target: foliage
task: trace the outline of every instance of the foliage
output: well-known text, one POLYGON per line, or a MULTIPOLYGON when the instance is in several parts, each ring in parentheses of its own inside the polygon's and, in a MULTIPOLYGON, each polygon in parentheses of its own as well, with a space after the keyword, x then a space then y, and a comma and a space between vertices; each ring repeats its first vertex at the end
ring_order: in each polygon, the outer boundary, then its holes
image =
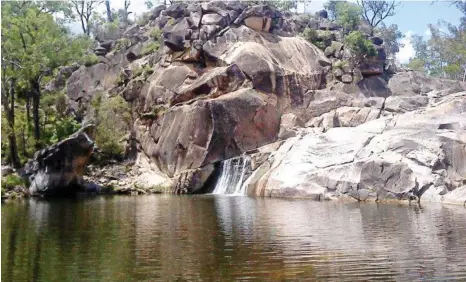
POLYGON ((317 30, 312 29, 308 27, 306 27, 302 33, 301 36, 309 42, 311 43, 317 40, 318 40, 318 35, 316 31, 317 30))
POLYGON ((100 62, 99 58, 96 55, 92 53, 92 54, 85 55, 79 62, 87 67, 89 67, 96 64, 100 62))
POLYGON ((153 73, 153 71, 151 67, 147 66, 143 67, 141 67, 133 70, 132 73, 132 77, 134 78, 139 76, 145 73, 153 73))
POLYGON ((336 20, 336 14, 337 16, 336 8, 338 3, 342 1, 340 0, 330 0, 325 3, 324 4, 324 8, 328 13, 328 17, 333 20, 336 20))
POLYGON ((378 26, 383 20, 394 15, 395 13, 395 9, 397 5, 394 0, 388 1, 382 0, 372 1, 362 0, 358 0, 358 4, 362 10, 362 15, 365 20, 374 28, 378 26))
POLYGON ((346 33, 350 32, 351 30, 355 30, 360 22, 361 14, 361 8, 357 5, 344 1, 340 1, 335 4, 335 14, 336 22, 341 25, 346 33))
POLYGON ((382 23, 381 27, 375 29, 375 33, 383 39, 384 43, 385 50, 388 56, 394 57, 395 54, 399 52, 400 48, 404 45, 398 41, 404 37, 403 33, 399 30, 397 25, 393 24, 388 27, 383 23, 382 23))
POLYGON ((29 1, 25 2, 1 2, 2 40, 2 92, 2 103, 8 123, 8 138, 2 138, 2 152, 8 152, 6 156, 9 160, 19 159, 23 162, 28 158, 38 149, 51 142, 47 134, 42 134, 52 123, 63 118, 62 116, 57 116, 56 107, 44 106, 40 99, 46 99, 47 95, 41 94, 40 86, 49 79, 59 66, 64 66, 79 60, 90 45, 90 41, 87 37, 71 35, 61 20, 55 20, 57 12, 63 13, 66 17, 69 11, 67 3, 55 3, 44 1, 29 1), (10 152, 13 152, 14 156, 9 156, 10 152), (10 150, 5 149, 10 146, 10 150))
POLYGON ((417 71, 424 72, 425 64, 425 63, 422 59, 418 58, 411 58, 408 64, 407 63, 407 67, 413 70, 417 71))
POLYGON ((141 52, 143 56, 144 55, 147 55, 152 53, 158 50, 160 46, 159 42, 149 42, 144 45, 144 47, 141 52))
POLYGON ((149 37, 151 37, 155 41, 159 41, 162 37, 162 30, 160 28, 156 27, 155 27, 149 30, 149 37))
POLYGON ((466 80, 466 26, 456 26, 443 22, 437 26, 431 25, 429 26, 431 37, 427 40, 419 36, 413 36, 412 41, 415 52, 415 56, 407 66, 413 69, 423 70, 429 75, 458 80, 466 80))
POLYGON ((329 32, 323 32, 319 37, 319 35, 316 30, 306 27, 302 33, 300 34, 304 39, 313 44, 320 49, 323 50, 327 47, 325 42, 328 41, 329 36, 330 36, 329 32))
POLYGON ((11 174, 4 177, 2 177, 1 182, 2 194, 6 191, 14 189, 17 186, 23 186, 24 184, 24 182, 22 178, 15 174, 11 174))
POLYGON ((146 12, 144 13, 142 13, 136 20, 136 24, 140 26, 144 26, 148 24, 149 22, 150 13, 146 12))
POLYGON ((122 145, 121 140, 126 134, 131 125, 132 120, 130 110, 125 100, 119 96, 109 98, 105 98, 103 94, 100 94, 95 96, 91 103, 95 111, 96 122, 97 126, 96 141, 97 146, 107 155, 116 156, 123 154, 124 150, 124 146, 122 145))
POLYGON ((84 35, 85 34, 89 37, 91 31, 92 25, 92 17, 97 7, 103 2, 99 0, 70 0, 69 3, 71 5, 71 9, 74 13, 75 16, 79 18, 84 35))
POLYGON ((143 3, 145 4, 147 9, 150 9, 155 5, 151 2, 153 1, 147 0, 143 3))
POLYGON ((371 41, 366 39, 365 38, 363 34, 359 31, 351 31, 345 38, 345 43, 351 50, 355 52, 357 56, 374 56, 376 55, 376 51, 371 41))
POLYGON ((121 38, 116 41, 115 48, 117 50, 125 50, 131 46, 131 40, 128 38, 121 38))

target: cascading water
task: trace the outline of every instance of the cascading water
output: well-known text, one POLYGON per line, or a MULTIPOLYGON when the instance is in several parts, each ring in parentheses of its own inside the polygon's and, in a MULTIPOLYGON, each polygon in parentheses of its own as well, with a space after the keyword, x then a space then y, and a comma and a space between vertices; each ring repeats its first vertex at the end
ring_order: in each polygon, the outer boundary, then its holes
POLYGON ((218 180, 212 193, 214 194, 233 195, 246 195, 247 191, 246 186, 243 185, 243 183, 246 179, 246 175, 250 168, 250 160, 249 156, 241 156, 241 157, 229 159, 224 161, 222 165, 222 168, 219 180, 218 180))

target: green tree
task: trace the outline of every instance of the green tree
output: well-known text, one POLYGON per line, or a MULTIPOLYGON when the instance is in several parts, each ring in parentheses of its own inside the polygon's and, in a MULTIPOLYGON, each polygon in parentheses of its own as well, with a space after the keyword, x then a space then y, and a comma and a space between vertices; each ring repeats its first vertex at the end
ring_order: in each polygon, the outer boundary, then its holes
POLYGON ((407 63, 407 67, 413 70, 423 72, 425 71, 425 63, 422 59, 418 58, 411 58, 408 64, 407 63))
POLYGON ((94 98, 91 104, 95 112, 95 121, 97 126, 96 143, 103 153, 109 156, 118 156, 123 154, 124 150, 121 139, 124 137, 131 127, 132 123, 131 112, 127 103, 121 96, 110 97, 108 98, 103 95, 105 94, 97 94, 94 98))
MULTIPOLYGON (((45 2, 2 2, 2 32, 2 99, 2 103, 5 113, 8 118, 9 129, 9 159, 12 164, 17 165, 15 149, 17 136, 17 126, 15 120, 19 110, 25 106, 25 120, 29 132, 30 107, 32 107, 33 132, 36 148, 41 148, 41 127, 40 116, 41 84, 48 77, 53 74, 53 70, 60 66, 70 63, 81 57, 89 45, 88 39, 70 36, 67 29, 59 22, 54 20, 54 12, 63 11, 61 6, 53 6, 45 2), (24 98, 25 104, 18 105, 24 98)), ((5 142, 2 138, 2 150, 5 142)))
POLYGON ((376 55, 376 51, 371 41, 366 39, 365 38, 363 34, 359 31, 351 31, 345 38, 345 44, 353 51, 354 51, 357 58, 369 56, 374 56, 376 55))
POLYGON ((388 56, 393 58, 403 45, 399 40, 403 38, 404 37, 403 33, 399 30, 397 25, 393 24, 387 27, 383 22, 382 25, 379 27, 375 29, 375 34, 379 36, 383 39, 384 43, 385 50, 388 56))
POLYGON ((361 18, 361 9, 358 5, 354 4, 345 1, 341 1, 336 3, 335 10, 335 16, 337 23, 341 25, 346 33, 356 29, 360 22, 361 18))
POLYGON ((362 13, 363 18, 374 28, 378 26, 385 19, 394 15, 397 4, 394 0, 388 1, 381 0, 377 1, 358 0, 357 3, 361 7, 362 13))
POLYGON ((329 18, 333 20, 336 20, 337 12, 337 4, 342 1, 331 0, 329 1, 328 1, 324 4, 324 8, 328 13, 329 18))
POLYGON ((90 35, 92 23, 91 18, 95 10, 103 1, 89 0, 71 0, 70 2, 73 8, 74 12, 78 17, 81 23, 81 25, 84 35, 85 33, 88 37, 90 35))

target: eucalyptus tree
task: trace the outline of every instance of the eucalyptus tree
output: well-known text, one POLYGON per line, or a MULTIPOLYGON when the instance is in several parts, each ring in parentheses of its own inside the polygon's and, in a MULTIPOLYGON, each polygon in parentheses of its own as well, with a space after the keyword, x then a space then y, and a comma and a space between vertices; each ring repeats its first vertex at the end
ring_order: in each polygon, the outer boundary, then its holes
POLYGON ((8 82, 2 84, 2 92, 7 91, 8 95, 4 95, 6 99, 1 101, 5 110, 5 103, 9 103, 10 113, 10 119, 9 124, 14 135, 14 126, 15 90, 20 90, 25 94, 27 113, 32 106, 33 136, 39 149, 41 133, 39 111, 41 95, 41 82, 44 77, 51 76, 54 70, 59 67, 75 61, 82 56, 84 52, 89 46, 89 40, 71 36, 65 26, 56 21, 58 9, 50 9, 50 3, 29 1, 30 2, 2 2, 1 20, 2 30, 2 82, 8 82))

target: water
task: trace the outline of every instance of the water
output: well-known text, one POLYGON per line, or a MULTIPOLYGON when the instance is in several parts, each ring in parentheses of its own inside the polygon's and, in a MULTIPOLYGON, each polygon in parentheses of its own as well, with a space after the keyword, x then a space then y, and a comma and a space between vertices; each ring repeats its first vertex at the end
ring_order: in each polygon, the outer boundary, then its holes
POLYGON ((212 194, 225 195, 246 195, 247 193, 246 186, 242 185, 246 179, 246 175, 250 168, 250 157, 246 156, 240 156, 242 157, 234 158, 223 161, 222 166, 222 170, 219 178, 213 190, 212 194))
POLYGON ((85 199, 46 201, 31 200, 21 203, 2 205, 1 270, 2 281, 202 281, 260 280, 343 281, 374 280, 405 281, 450 281, 456 279, 466 282, 466 209, 462 207, 433 205, 424 207, 327 202, 262 198, 211 196, 185 196, 155 195, 131 197, 120 196, 85 199))

